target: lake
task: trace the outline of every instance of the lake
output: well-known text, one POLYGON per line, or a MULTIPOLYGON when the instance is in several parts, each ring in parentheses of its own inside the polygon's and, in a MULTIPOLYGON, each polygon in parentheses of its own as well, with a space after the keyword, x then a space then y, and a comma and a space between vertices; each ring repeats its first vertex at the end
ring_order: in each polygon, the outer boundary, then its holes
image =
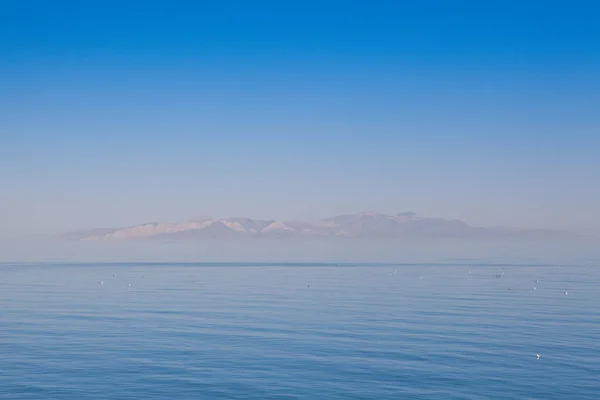
POLYGON ((360 264, 141 264, 38 264, 0 264, 0 399, 15 399, 563 399, 599 399, 600 390, 600 265, 522 265, 471 263, 378 265, 360 264))

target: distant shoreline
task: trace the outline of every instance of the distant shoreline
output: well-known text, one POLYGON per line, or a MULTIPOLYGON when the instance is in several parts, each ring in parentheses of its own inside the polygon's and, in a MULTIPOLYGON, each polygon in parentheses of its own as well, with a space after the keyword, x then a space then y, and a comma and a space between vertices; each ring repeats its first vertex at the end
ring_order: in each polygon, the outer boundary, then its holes
POLYGON ((59 262, 55 261, 41 262, 23 262, 13 261, 11 262, 0 262, 0 266, 46 266, 50 267, 55 266, 80 266, 84 267, 89 266, 107 267, 132 266, 148 266, 159 267, 163 266, 176 267, 290 267, 406 267, 423 266, 446 267, 553 267, 566 266, 563 264, 537 263, 504 263, 448 262, 380 263, 356 262, 357 263, 347 262, 336 263, 328 262, 226 262, 151 262, 135 261, 113 262, 59 262))

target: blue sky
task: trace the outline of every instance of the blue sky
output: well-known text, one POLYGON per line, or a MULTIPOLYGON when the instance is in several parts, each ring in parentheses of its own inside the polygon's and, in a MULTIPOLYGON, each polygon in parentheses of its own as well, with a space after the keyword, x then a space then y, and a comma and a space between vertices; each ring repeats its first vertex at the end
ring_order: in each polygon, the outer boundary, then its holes
POLYGON ((597 21, 600 7, 592 2, 514 1, 274 2, 22 1, 4 6, 0 21, 0 189, 1 235, 53 232, 80 227, 117 226, 157 220, 180 220, 203 214, 219 216, 241 215, 259 218, 319 218, 335 214, 375 209, 384 212, 414 211, 420 214, 461 218, 472 224, 600 229, 600 27, 597 21))

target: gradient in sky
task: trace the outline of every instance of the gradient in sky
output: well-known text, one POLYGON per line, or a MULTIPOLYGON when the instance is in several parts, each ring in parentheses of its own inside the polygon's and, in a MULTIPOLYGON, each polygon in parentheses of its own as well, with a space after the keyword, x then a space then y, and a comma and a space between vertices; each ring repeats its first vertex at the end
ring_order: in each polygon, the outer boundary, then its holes
POLYGON ((412 211, 425 215, 463 219, 472 224, 600 229, 600 6, 597 2, 513 1, 268 2, 94 1, 20 1, 3 4, 0 21, 0 236, 58 232, 77 228, 121 226, 159 220, 176 221, 199 215, 269 218, 315 218, 373 209, 390 213, 412 211))

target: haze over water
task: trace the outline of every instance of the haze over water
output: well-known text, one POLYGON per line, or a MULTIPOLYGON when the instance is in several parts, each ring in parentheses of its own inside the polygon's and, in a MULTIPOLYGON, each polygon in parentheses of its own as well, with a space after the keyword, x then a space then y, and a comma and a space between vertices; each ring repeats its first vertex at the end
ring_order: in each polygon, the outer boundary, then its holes
POLYGON ((227 399, 393 399, 402 398, 427 399, 596 399, 600 369, 600 315, 598 311, 600 276, 598 265, 499 266, 482 264, 384 265, 242 264, 137 264, 1 265, 0 304, 2 315, 0 334, 0 396, 4 399, 166 399, 222 398, 227 399))

